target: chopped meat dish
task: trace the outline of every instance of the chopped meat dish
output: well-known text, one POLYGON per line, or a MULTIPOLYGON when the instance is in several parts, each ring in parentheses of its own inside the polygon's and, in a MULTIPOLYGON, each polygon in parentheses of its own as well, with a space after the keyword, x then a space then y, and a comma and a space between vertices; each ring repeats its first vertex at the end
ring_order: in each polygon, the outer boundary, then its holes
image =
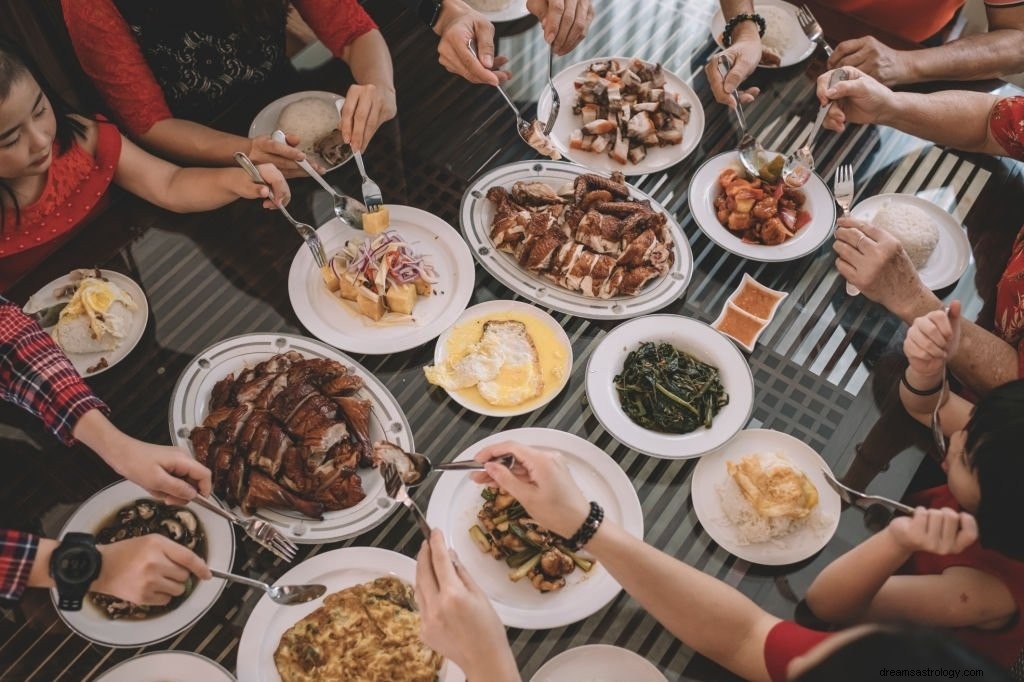
POLYGON ((212 471, 214 492, 249 515, 264 506, 294 510, 320 520, 323 511, 350 508, 365 498, 357 468, 372 466, 369 430, 371 403, 355 396, 364 382, 344 365, 331 359, 308 359, 294 351, 276 355, 240 373, 238 377, 230 374, 213 386, 207 418, 189 434, 196 458, 212 471))
POLYGON ((577 176, 566 199, 544 182, 518 181, 508 190, 500 186, 491 187, 486 195, 496 208, 490 236, 497 249, 512 255, 521 266, 569 290, 604 299, 638 294, 648 282, 666 273, 674 263, 674 246, 665 214, 652 208, 648 201, 633 199, 621 173, 614 173, 611 178, 590 174, 577 176))
POLYGON ((620 164, 639 163, 646 158, 648 148, 681 144, 685 125, 689 122, 691 104, 679 101, 679 94, 667 91, 665 74, 660 64, 649 64, 638 59, 629 60, 611 60, 593 63, 574 83, 576 93, 573 110, 582 120, 582 126, 571 134, 569 148, 598 153, 605 153, 620 164))
POLYGON ((726 168, 719 176, 718 181, 723 191, 713 200, 714 207, 718 221, 732 233, 747 243, 770 245, 778 245, 795 236, 811 219, 810 213, 805 209, 806 197, 802 191, 787 186, 784 182, 768 183, 759 178, 751 180, 746 174, 733 168, 726 168))

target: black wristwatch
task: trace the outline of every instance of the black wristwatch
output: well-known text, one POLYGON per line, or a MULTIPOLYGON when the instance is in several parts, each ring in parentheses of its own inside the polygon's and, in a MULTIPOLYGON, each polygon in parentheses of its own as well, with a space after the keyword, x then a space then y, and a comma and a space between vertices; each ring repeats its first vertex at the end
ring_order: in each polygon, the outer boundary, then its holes
POLYGON ((65 535, 60 544, 52 553, 50 561, 50 575, 55 581, 58 594, 58 608, 67 611, 79 611, 82 607, 83 600, 94 580, 99 576, 102 564, 102 556, 95 545, 94 538, 91 534, 71 532, 65 535))
POLYGON ((419 0, 418 7, 418 15, 430 29, 434 28, 440 17, 443 6, 443 0, 419 0))

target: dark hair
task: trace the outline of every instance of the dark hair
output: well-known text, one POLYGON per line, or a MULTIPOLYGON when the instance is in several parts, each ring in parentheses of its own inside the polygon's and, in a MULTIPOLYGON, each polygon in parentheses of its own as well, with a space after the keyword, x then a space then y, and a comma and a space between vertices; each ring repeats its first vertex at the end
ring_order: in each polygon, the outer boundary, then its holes
MULTIPOLYGON (((56 138, 59 152, 63 153, 69 149, 76 137, 85 137, 85 125, 69 116, 76 111, 54 92, 33 62, 16 44, 0 37, 0 101, 7 98, 13 84, 26 75, 32 76, 48 99, 52 108, 57 123, 56 138)), ((0 199, 6 194, 15 210, 15 223, 20 222, 20 209, 14 192, 4 180, 0 178, 0 199)), ((5 211, 2 200, 0 200, 0 233, 2 233, 5 216, 5 211)))
POLYGON ((1021 445, 1024 441, 1024 379, 1018 379, 997 387, 979 401, 966 428, 965 454, 967 465, 976 472, 981 493, 979 506, 975 514, 978 522, 980 541, 984 547, 998 551, 1017 559, 1024 559, 1024 534, 1017 525, 1024 509, 1020 487, 1024 480, 1024 459, 1021 455, 1021 445))
POLYGON ((1007 670, 971 650, 947 633, 925 628, 906 626, 883 626, 849 642, 794 680, 794 682, 857 682, 879 678, 881 669, 910 669, 981 670, 986 682, 1014 680, 1007 670))

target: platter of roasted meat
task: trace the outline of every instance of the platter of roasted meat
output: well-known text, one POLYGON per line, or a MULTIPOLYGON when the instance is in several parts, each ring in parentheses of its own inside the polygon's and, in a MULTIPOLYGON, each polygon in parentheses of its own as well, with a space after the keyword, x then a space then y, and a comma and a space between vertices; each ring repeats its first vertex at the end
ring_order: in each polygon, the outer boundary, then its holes
MULTIPOLYGON (((548 136, 562 155, 594 171, 609 173, 619 170, 626 175, 640 175, 664 170, 687 158, 696 148, 703 134, 704 114, 698 96, 688 84, 662 65, 635 58, 605 57, 574 64, 551 79, 561 101, 558 117, 548 136)), ((546 120, 553 99, 549 86, 538 99, 538 119, 546 120)))
POLYGON ((213 471, 214 494, 245 514, 254 514, 276 525, 297 543, 321 543, 350 537, 374 527, 393 509, 372 459, 373 443, 387 440, 408 451, 414 451, 412 433, 402 410, 387 388, 363 367, 330 346, 308 338, 281 334, 250 334, 223 340, 200 353, 182 373, 172 395, 169 418, 172 441, 190 452, 213 471))
POLYGON ((655 200, 625 182, 621 173, 606 175, 591 173, 571 163, 523 161, 496 168, 478 177, 467 190, 460 209, 461 225, 472 252, 489 273, 510 289, 540 305, 589 319, 624 319, 656 311, 683 295, 692 272, 692 256, 686 236, 674 218, 655 200))
MULTIPOLYGON (((804 187, 797 189, 788 188, 781 181, 771 182, 751 177, 742 169, 736 151, 729 151, 706 160, 692 177, 689 188, 689 206, 696 223, 709 238, 727 251, 751 260, 766 262, 780 262, 794 260, 814 252, 831 237, 836 220, 836 210, 833 196, 822 179, 813 172, 804 187)), ((775 152, 767 152, 765 156, 777 156, 775 152)))

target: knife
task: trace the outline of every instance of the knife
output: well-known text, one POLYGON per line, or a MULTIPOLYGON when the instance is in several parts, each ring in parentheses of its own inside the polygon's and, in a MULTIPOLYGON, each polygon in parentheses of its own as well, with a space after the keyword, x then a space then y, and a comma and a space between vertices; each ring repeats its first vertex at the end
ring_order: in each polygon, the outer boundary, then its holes
POLYGON ((46 328, 56 325, 59 320, 61 311, 67 306, 70 301, 64 301, 31 313, 25 313, 29 318, 38 323, 41 327, 46 328))

